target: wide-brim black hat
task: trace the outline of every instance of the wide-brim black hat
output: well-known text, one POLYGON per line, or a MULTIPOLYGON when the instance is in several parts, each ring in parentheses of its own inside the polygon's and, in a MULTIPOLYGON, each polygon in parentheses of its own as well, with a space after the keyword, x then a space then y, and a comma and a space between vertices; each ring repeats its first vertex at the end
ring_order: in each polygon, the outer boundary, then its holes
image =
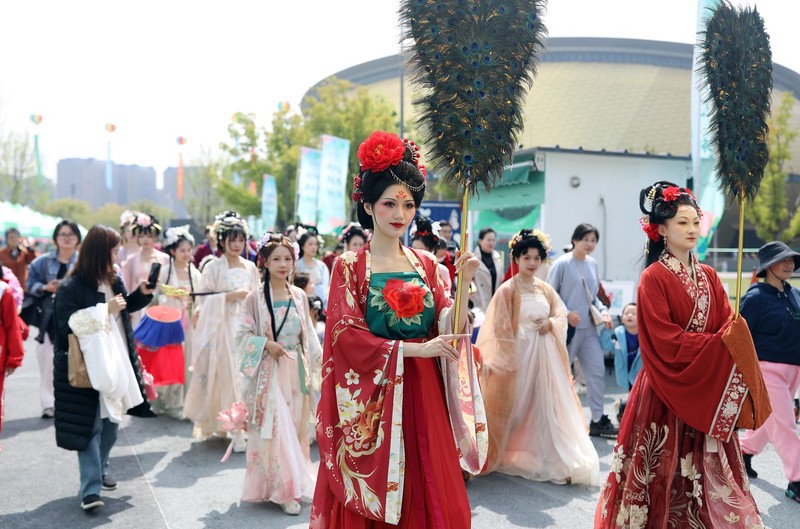
POLYGON ((756 272, 756 276, 762 278, 766 276, 766 271, 772 266, 790 257, 794 259, 794 270, 800 269, 800 253, 794 251, 787 245, 780 241, 773 241, 764 245, 759 249, 758 254, 759 265, 756 272))

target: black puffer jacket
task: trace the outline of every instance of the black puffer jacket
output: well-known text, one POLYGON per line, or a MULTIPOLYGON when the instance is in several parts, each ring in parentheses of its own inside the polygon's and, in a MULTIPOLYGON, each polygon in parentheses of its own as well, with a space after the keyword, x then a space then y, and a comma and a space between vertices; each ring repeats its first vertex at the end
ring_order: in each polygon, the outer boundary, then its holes
MULTIPOLYGON (((99 404, 99 393, 93 389, 75 388, 69 384, 67 359, 69 326, 68 321, 71 315, 79 310, 91 307, 105 302, 105 298, 96 285, 92 285, 77 277, 73 276, 62 283, 57 292, 55 310, 54 376, 55 402, 55 425, 57 446, 70 450, 83 450, 87 447, 92 431, 99 404)), ((122 294, 127 302, 127 309, 121 313, 121 320, 125 330, 130 360, 145 402, 127 411, 129 415, 141 417, 155 417, 145 394, 141 367, 134 343, 133 332, 128 311, 135 311, 147 306, 152 299, 152 295, 145 295, 138 289, 129 296, 118 278, 112 286, 114 294, 122 294)))

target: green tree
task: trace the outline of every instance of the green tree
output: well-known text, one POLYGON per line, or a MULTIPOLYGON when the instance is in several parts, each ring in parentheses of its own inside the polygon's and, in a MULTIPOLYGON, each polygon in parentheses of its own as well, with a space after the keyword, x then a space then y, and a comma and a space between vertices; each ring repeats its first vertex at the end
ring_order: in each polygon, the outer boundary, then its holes
POLYGON ((106 203, 92 213, 92 224, 100 224, 111 227, 118 230, 120 223, 120 218, 123 212, 129 208, 116 203, 106 203))
POLYGON ((259 214, 261 209, 261 188, 264 174, 268 171, 265 136, 266 132, 263 127, 259 127, 256 123, 256 118, 254 114, 237 112, 232 123, 228 127, 228 132, 232 143, 220 143, 220 149, 229 156, 231 161, 224 167, 217 184, 217 189, 226 205, 235 210, 243 216, 259 214))
MULTIPOLYGON (((314 143, 311 147, 319 147, 319 135, 326 134, 349 140, 351 145, 348 172, 347 189, 351 189, 353 180, 359 169, 357 154, 358 145, 373 131, 380 130, 395 132, 399 130, 399 117, 394 105, 381 96, 373 94, 365 87, 357 86, 347 81, 331 77, 323 82, 313 95, 308 96, 303 100, 306 135, 314 143)), ((347 207, 351 209, 351 218, 354 214, 349 197, 347 195, 347 207)))
POLYGON ((747 208, 748 217, 756 228, 756 233, 761 240, 770 241, 779 238, 788 241, 800 234, 800 217, 795 210, 787 229, 782 229, 789 216, 786 193, 786 183, 788 175, 784 168, 791 155, 790 147, 798 132, 790 127, 789 121, 794 103, 794 98, 791 93, 785 92, 769 121, 768 145, 769 149, 769 159, 758 193, 752 203, 747 208))
POLYGON ((73 220, 85 227, 89 227, 93 224, 92 219, 92 211, 87 201, 71 198, 63 198, 49 202, 43 209, 44 213, 57 217, 73 220))
POLYGON ((224 157, 216 156, 209 151, 205 151, 199 158, 192 161, 191 166, 186 168, 185 205, 191 217, 197 222, 198 226, 204 226, 212 222, 215 215, 225 209, 225 203, 219 191, 220 186, 228 169, 227 162, 224 157))
POLYGON ((160 225, 165 229, 169 222, 175 215, 173 211, 167 207, 161 206, 147 200, 141 200, 130 204, 127 209, 144 212, 154 216, 158 219, 160 225))
POLYGON ((0 198, 15 203, 26 205, 32 205, 33 194, 36 190, 37 186, 35 174, 35 162, 32 142, 28 133, 18 133, 12 131, 0 138, 0 198))

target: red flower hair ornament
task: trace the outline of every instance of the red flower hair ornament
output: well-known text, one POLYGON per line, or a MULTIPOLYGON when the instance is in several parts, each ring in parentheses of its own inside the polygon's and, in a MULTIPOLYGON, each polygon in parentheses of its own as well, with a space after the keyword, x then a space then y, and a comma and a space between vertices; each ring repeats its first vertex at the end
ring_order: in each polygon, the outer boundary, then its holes
POLYGON ((662 195, 665 202, 672 202, 678 199, 681 194, 681 188, 674 186, 669 186, 662 191, 662 195))
POLYGON ((648 218, 649 217, 645 216, 640 219, 640 223, 644 232, 645 232, 650 240, 654 242, 659 242, 661 237, 658 231, 658 224, 650 223, 648 218))
POLYGON ((373 172, 381 172, 393 165, 397 165, 403 158, 407 144, 395 134, 382 131, 375 131, 358 148, 358 156, 362 170, 369 170, 373 172))

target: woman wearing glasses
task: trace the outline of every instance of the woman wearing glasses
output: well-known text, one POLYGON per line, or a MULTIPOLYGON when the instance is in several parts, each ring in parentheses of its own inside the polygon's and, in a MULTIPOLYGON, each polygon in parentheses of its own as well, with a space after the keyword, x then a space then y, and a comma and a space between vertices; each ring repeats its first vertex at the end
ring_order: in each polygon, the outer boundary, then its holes
POLYGON ((26 284, 27 290, 31 295, 42 299, 42 309, 39 332, 37 338, 36 354, 40 373, 40 402, 42 409, 42 418, 54 418, 53 356, 54 330, 53 313, 55 301, 55 294, 61 282, 73 268, 77 260, 81 236, 78 225, 73 221, 65 219, 56 225, 53 234, 53 240, 57 249, 40 256, 31 263, 26 284))

